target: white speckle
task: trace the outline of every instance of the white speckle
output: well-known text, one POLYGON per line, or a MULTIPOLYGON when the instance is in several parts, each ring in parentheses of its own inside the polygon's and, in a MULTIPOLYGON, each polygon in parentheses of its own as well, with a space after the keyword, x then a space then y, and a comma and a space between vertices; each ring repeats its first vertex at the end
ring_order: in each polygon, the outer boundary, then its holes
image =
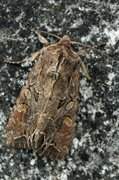
POLYGON ((108 170, 107 164, 106 166, 105 164, 102 168, 102 174, 105 174, 106 170, 108 170))
POLYGON ((61 176, 61 180, 67 180, 67 174, 62 173, 61 176))
POLYGON ((108 79, 110 80, 106 83, 109 85, 113 84, 112 83, 113 78, 114 80, 115 74, 112 72, 108 74, 108 79))
MULTIPOLYGON (((0 125, 4 124, 4 123, 6 119, 6 118, 2 110, 0 110, 0 125)), ((3 128, 2 126, 1 128, 3 128)))
POLYGON ((5 176, 5 180, 9 180, 9 176, 5 175, 4 178, 5 176))
POLYGON ((30 163, 32 166, 35 164, 35 159, 32 159, 30 163))
POLYGON ((14 165, 14 163, 13 158, 10 163, 10 166, 13 167, 14 165))
POLYGON ((112 65, 108 64, 107 63, 106 67, 112 68, 112 65))
POLYGON ((91 134, 87 133, 80 139, 79 144, 80 147, 84 145, 89 137, 91 136, 89 135, 91 134))
POLYGON ((115 76, 116 75, 112 72, 113 73, 109 73, 108 76, 109 80, 112 80, 115 76))
POLYGON ((95 102, 95 106, 93 106, 89 104, 87 104, 88 112, 93 115, 91 117, 94 121, 95 119, 95 115, 97 111, 103 113, 105 112, 101 109, 102 103, 101 105, 101 101, 100 101, 96 103, 95 102))
POLYGON ((114 115, 118 116, 119 114, 119 109, 115 110, 117 111, 113 111, 113 115, 114 115))
POLYGON ((55 4, 55 2, 56 1, 52 0, 47 1, 51 4, 55 4))
POLYGON ((80 91, 83 96, 85 102, 88 98, 89 98, 93 96, 93 94, 92 87, 88 87, 88 88, 85 86, 86 82, 85 80, 81 80, 80 84, 81 82, 81 86, 80 91))
POLYGON ((77 28, 79 26, 79 23, 80 25, 83 24, 83 22, 82 19, 78 19, 78 21, 77 20, 74 20, 74 22, 71 25, 72 30, 73 28, 77 28), (80 22, 79 22, 80 21, 80 22))
POLYGON ((110 29, 106 27, 104 31, 106 35, 109 39, 108 40, 108 45, 110 45, 114 46, 119 39, 119 30, 110 29))
POLYGON ((56 177, 52 175, 50 175, 48 180, 56 180, 56 177))
POLYGON ((0 96, 2 96, 6 93, 2 92, 1 91, 0 96))
POLYGON ((79 145, 79 140, 76 138, 73 139, 73 144, 75 149, 78 149, 79 145))
POLYGON ((24 12, 23 12, 18 16, 16 17, 16 21, 19 22, 22 18, 24 14, 24 12))
POLYGON ((108 124, 109 126, 109 121, 105 121, 103 124, 107 126, 108 124))
POLYGON ((2 165, 0 163, 0 172, 2 172, 2 165))

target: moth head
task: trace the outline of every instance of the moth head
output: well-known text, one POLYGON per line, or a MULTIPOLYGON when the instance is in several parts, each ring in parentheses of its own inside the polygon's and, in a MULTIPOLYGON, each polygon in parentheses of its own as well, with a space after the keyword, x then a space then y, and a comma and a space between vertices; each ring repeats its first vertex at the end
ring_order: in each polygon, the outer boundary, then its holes
POLYGON ((71 41, 69 37, 69 36, 66 35, 64 36, 60 39, 59 44, 62 44, 66 46, 71 46, 71 41))

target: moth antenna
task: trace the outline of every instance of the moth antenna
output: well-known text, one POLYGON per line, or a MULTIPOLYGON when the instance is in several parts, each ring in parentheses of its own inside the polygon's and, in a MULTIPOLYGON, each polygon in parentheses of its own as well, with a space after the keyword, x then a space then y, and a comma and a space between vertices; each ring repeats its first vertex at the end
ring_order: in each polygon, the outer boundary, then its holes
MULTIPOLYGON (((40 32, 45 34, 50 35, 54 37, 55 37, 60 40, 61 38, 61 37, 53 33, 45 31, 41 31, 40 29, 40 32)), ((32 31, 36 33, 38 36, 39 32, 33 28, 32 31)))
POLYGON ((102 82, 98 82, 92 77, 91 76, 89 71, 86 65, 79 59, 79 60, 81 67, 82 70, 87 79, 91 80, 92 82, 101 87, 104 86, 102 87, 107 87, 108 85, 102 82))
POLYGON ((60 40, 61 38, 61 37, 55 34, 50 32, 40 31, 41 32, 47 34, 48 34, 55 37, 60 40))
MULTIPOLYGON (((102 55, 112 60, 114 60, 112 57, 105 53, 103 53, 95 47, 99 47, 98 46, 94 47, 96 46, 92 47, 89 45, 84 44, 80 42, 75 41, 71 41, 71 44, 75 44, 73 45, 77 44, 84 47, 88 48, 89 52, 91 50, 95 50, 93 51, 97 52, 102 55)), ((39 32, 44 33, 52 36, 55 37, 60 40, 61 38, 61 37, 53 33, 45 31, 41 31, 39 32)), ((39 34, 35 29, 31 29, 38 35, 39 34)))
POLYGON ((94 47, 96 46, 90 47, 92 46, 88 45, 75 41, 71 41, 71 43, 75 45, 76 44, 77 44, 84 47, 88 48, 89 52, 91 50, 95 50, 93 51, 97 52, 103 56, 104 56, 112 60, 114 60, 112 57, 107 54, 102 52, 95 47, 99 47, 98 46, 94 47))
POLYGON ((92 79, 92 77, 91 77, 88 69, 84 63, 83 64, 83 60, 82 62, 79 58, 79 60, 81 67, 81 68, 85 75, 88 79, 92 79))

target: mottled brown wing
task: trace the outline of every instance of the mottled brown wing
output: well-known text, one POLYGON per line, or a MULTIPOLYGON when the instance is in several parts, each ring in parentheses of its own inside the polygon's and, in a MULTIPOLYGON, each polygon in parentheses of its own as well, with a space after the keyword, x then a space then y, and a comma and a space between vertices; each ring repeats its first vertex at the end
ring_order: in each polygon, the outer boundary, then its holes
POLYGON ((28 79, 22 89, 17 99, 10 116, 6 129, 6 144, 13 147, 29 149, 36 149, 40 153, 52 158, 55 156, 55 158, 64 158, 64 156, 68 154, 69 148, 74 132, 76 118, 77 114, 79 94, 78 92, 79 86, 79 72, 80 68, 79 61, 79 57, 76 53, 72 51, 69 38, 66 36, 64 36, 59 43, 52 45, 42 49, 40 57, 29 74, 28 79))
MULTIPOLYGON (((77 116, 78 112, 79 102, 79 92, 80 74, 80 63, 72 75, 69 87, 68 97, 67 99, 66 106, 62 106, 59 112, 58 117, 60 113, 61 114, 65 114, 63 116, 62 124, 55 134, 52 142, 49 146, 44 152, 45 156, 49 157, 52 159, 64 159, 65 156, 68 155, 72 140, 74 136, 76 123, 77 116), (65 112, 64 113, 62 112, 65 108, 65 112)), ((57 117, 56 120, 57 122, 57 117)))
MULTIPOLYGON (((45 107, 50 95, 52 86, 52 82, 47 77, 48 72, 50 77, 50 72, 56 67, 58 58, 59 58, 61 50, 61 47, 56 44, 57 45, 52 45, 44 48, 41 50, 41 54, 40 57, 30 72, 24 86, 23 86, 19 95, 16 100, 16 102, 10 115, 6 129, 5 139, 8 146, 15 147, 22 149, 22 148, 35 149, 35 143, 32 139, 36 137, 34 137, 35 131, 37 134, 37 128, 39 128, 38 132, 39 131, 43 128, 44 123, 43 116, 44 107, 45 107)), ((41 133, 42 135, 42 130, 41 133)))

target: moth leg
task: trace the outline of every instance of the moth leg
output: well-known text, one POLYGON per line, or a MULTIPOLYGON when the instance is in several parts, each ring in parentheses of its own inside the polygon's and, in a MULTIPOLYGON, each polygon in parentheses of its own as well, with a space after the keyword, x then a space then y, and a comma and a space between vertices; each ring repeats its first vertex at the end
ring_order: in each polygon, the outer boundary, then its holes
POLYGON ((12 61, 12 62, 8 60, 5 60, 6 63, 13 64, 22 64, 27 62, 31 62, 35 60, 36 58, 37 60, 40 55, 40 49, 39 51, 32 53, 30 57, 26 57, 21 61, 16 61, 18 62, 12 61))
POLYGON ((84 63, 82 63, 84 62, 79 59, 82 71, 83 71, 85 75, 88 79, 92 79, 92 77, 91 77, 88 69, 84 63))
MULTIPOLYGON (((71 41, 71 43, 75 45, 76 44, 86 48, 86 50, 85 52, 85 49, 84 51, 85 53, 84 52, 83 55, 84 57, 84 54, 88 54, 86 53, 87 50, 88 53, 91 49, 92 50, 98 53, 102 56, 106 56, 105 57, 110 59, 113 60, 114 60, 111 56, 105 53, 100 50, 101 47, 105 45, 103 44, 102 44, 90 47, 92 46, 85 44, 84 44, 80 42, 75 41, 71 41)), ((81 53, 81 55, 82 55, 82 54, 81 53)))
POLYGON ((107 87, 107 84, 106 84, 102 82, 98 82, 92 77, 91 77, 88 69, 84 63, 80 60, 79 59, 82 70, 83 71, 85 76, 94 83, 101 87, 104 86, 102 87, 107 87))

